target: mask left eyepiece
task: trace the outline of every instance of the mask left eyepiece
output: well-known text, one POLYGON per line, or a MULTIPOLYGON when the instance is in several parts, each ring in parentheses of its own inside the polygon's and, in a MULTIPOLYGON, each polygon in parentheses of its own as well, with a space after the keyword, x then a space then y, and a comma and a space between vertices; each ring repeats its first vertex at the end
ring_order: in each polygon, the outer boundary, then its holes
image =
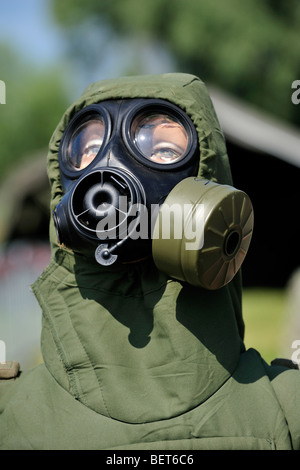
MULTIPOLYGON (((69 124, 64 133, 59 151, 60 165, 62 171, 62 175, 71 178, 78 178, 85 168, 91 164, 97 156, 100 150, 106 144, 110 129, 110 122, 109 117, 105 109, 100 109, 96 106, 89 106, 87 110, 85 109, 79 112, 73 120, 69 124)), ((63 185, 65 181, 63 177, 63 185)))

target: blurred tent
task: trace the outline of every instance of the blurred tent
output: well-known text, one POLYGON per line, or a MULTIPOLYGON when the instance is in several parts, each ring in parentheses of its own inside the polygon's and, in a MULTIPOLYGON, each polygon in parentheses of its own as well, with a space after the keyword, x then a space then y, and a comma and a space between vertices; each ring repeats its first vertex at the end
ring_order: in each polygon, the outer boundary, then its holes
POLYGON ((243 265, 243 273, 244 285, 253 286, 284 287, 291 275, 299 266, 300 255, 299 250, 300 226, 298 222, 300 191, 299 183, 300 171, 300 130, 290 124, 276 119, 267 114, 216 89, 210 89, 211 94, 219 120, 227 141, 227 148, 232 170, 234 185, 248 193, 251 198, 254 208, 255 220, 254 233, 248 254, 243 265))
POLYGON ((220 123, 227 140, 243 148, 247 148, 256 153, 264 153, 276 157, 300 169, 300 130, 291 125, 284 122, 262 112, 252 106, 232 97, 218 89, 208 87, 214 103, 220 123))
POLYGON ((21 163, 5 178, 0 187, 0 245, 15 239, 30 239, 47 240, 48 236, 49 205, 50 195, 50 189, 46 169, 46 160, 47 150, 42 150, 31 155, 23 159, 21 163))

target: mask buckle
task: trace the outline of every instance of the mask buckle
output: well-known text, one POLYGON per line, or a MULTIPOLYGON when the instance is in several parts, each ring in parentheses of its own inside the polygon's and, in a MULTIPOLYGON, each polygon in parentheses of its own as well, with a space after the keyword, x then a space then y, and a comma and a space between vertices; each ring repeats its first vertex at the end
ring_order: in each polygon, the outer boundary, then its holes
POLYGON ((118 257, 117 255, 113 254, 112 253, 110 248, 109 250, 108 244, 101 244, 96 248, 95 253, 95 258, 98 263, 103 266, 108 266, 114 264, 118 257))

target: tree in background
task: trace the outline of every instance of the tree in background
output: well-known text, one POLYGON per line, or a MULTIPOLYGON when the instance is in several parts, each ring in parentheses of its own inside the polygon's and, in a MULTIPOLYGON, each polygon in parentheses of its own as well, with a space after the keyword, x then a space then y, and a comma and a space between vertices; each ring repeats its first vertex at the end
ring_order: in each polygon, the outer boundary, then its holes
POLYGON ((48 234, 49 203, 50 189, 46 173, 46 163, 47 149, 50 138, 57 124, 70 101, 69 93, 63 72, 50 67, 39 69, 35 68, 17 53, 6 45, 0 43, 0 61, 1 79, 5 83, 6 93, 6 104, 0 104, 0 245, 12 238, 36 237, 46 238, 48 234))
POLYGON ((49 140, 62 114, 69 103, 66 84, 62 73, 52 68, 37 70, 27 63, 14 51, 0 43, 0 61, 1 79, 6 85, 6 104, 0 106, 0 140, 1 144, 0 159, 0 184, 4 180, 8 173, 18 166, 21 161, 33 155, 36 150, 47 149, 49 140))
MULTIPOLYGON (((105 50, 111 41, 118 40, 119 48, 127 40, 131 40, 131 44, 159 43, 162 48, 166 48, 175 60, 175 70, 196 74, 205 81, 218 86, 284 119, 300 125, 300 114, 296 106, 291 105, 291 83, 300 77, 300 43, 299 38, 300 4, 297 0, 286 2, 279 0, 250 0, 243 2, 236 0, 151 0, 147 1, 133 0, 64 0, 53 0, 53 8, 57 21, 67 32, 73 54, 79 58, 81 53, 82 63, 94 63, 101 59, 105 50), (90 31, 102 30, 105 40, 86 41, 83 25, 88 25, 90 31)), ((135 62, 133 72, 145 72, 135 62)))

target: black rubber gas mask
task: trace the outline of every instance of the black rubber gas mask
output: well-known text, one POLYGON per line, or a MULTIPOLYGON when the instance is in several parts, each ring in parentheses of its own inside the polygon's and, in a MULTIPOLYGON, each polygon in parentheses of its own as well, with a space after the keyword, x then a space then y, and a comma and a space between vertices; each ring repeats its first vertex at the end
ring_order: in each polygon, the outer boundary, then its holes
POLYGON ((59 149, 59 159, 61 178, 64 195, 53 214, 59 243, 104 265, 133 262, 152 255, 155 263, 159 269, 178 279, 210 289, 218 288, 230 281, 240 267, 249 246, 253 224, 253 213, 251 203, 246 194, 229 186, 219 185, 197 177, 199 161, 199 150, 197 132, 190 118, 179 108, 164 100, 150 99, 128 99, 107 101, 88 106, 75 115, 64 132, 59 149))

